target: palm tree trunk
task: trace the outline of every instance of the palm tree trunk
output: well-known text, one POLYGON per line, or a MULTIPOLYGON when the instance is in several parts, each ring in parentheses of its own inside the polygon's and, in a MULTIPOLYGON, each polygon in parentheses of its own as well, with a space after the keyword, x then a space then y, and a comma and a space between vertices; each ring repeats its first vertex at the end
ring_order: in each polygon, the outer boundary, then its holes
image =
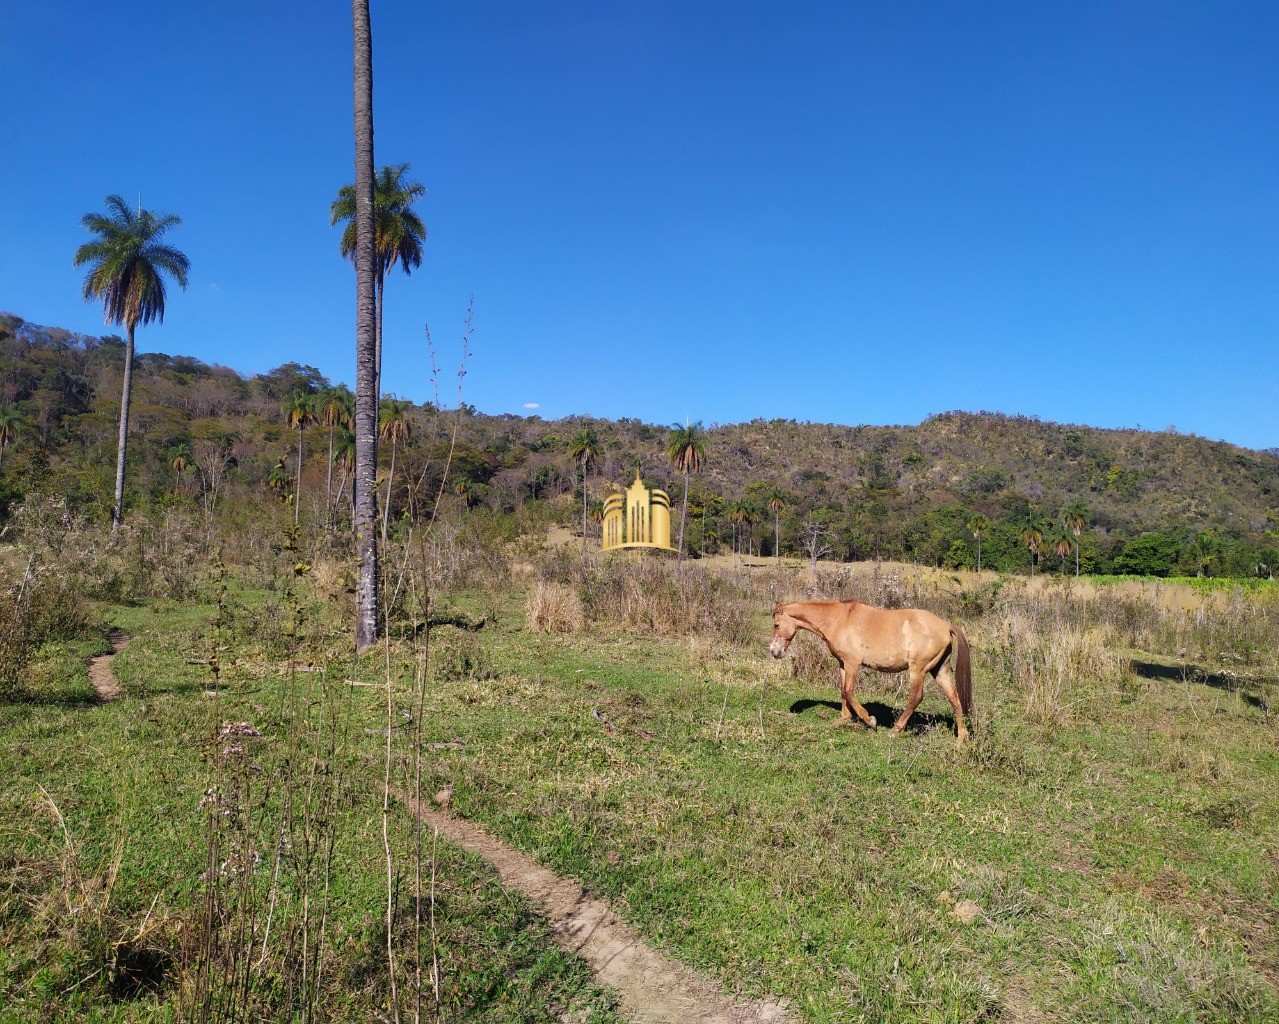
POLYGON ((775 512, 775 562, 778 567, 780 566, 780 512, 775 512))
POLYGON ((339 505, 346 494, 346 483, 348 474, 348 470, 344 468, 336 494, 336 498, 333 499, 329 509, 331 528, 336 531, 336 512, 339 505))
POLYGON ((977 571, 981 572, 982 554, 980 535, 978 533, 977 542, 978 548, 977 571))
POLYGON ((123 490, 126 454, 127 434, 131 395, 134 348, 135 326, 131 324, 128 329, 125 356, 118 438, 116 475, 115 480, 112 527, 113 533, 117 531, 122 521, 123 490))
POLYGON ((587 538, 588 504, 586 478, 586 461, 582 460, 582 467, 583 510, 583 536, 582 545, 583 557, 585 557, 587 549, 587 538))
POLYGON ((377 400, 377 347, 374 236, 374 182, 372 49, 369 0, 353 0, 354 78, 354 112, 356 221, 356 430, 353 516, 360 564, 357 584, 355 642, 357 651, 363 651, 378 639, 378 540, 376 532, 377 400))
POLYGON ((1080 573, 1080 546, 1078 537, 1077 536, 1075 547, 1075 574, 1077 578, 1080 573))
POLYGON ((681 517, 679 540, 678 564, 682 564, 684 556, 684 543, 685 527, 688 503, 689 479, 689 472, 687 466, 684 475, 684 490, 681 517))
POLYGON ((391 499, 391 495, 394 473, 397 447, 395 434, 391 433, 392 451, 385 500, 382 517, 382 544, 385 551, 388 541, 388 528, 391 499))
POLYGON ((411 523, 415 524, 419 521, 417 509, 417 497, 418 489, 415 485, 410 452, 406 451, 406 464, 403 470, 406 477, 406 492, 408 517, 411 523))
POLYGON ((329 533, 333 532, 334 523, 332 493, 333 448, 334 436, 334 426, 330 423, 329 436, 329 447, 326 477, 326 498, 325 505, 327 522, 326 527, 329 533))
POLYGON ((383 349, 383 308, 384 286, 384 273, 378 270, 375 283, 376 359, 375 382, 375 394, 380 400, 381 394, 382 361, 383 349))
POLYGON ((300 424, 298 428, 299 434, 299 443, 297 467, 297 476, 295 498, 295 526, 299 524, 301 482, 303 459, 303 430, 300 424))

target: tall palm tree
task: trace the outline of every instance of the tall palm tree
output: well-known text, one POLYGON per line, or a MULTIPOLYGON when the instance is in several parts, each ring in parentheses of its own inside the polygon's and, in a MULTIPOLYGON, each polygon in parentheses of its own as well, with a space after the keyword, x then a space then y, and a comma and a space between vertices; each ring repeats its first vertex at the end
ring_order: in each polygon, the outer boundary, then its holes
POLYGON ((339 425, 349 429, 353 425, 354 411, 352 396, 343 388, 330 388, 317 397, 315 409, 319 423, 328 428, 329 451, 326 476, 326 516, 328 520, 328 528, 331 532, 333 527, 332 514, 333 505, 332 490, 332 480, 334 460, 334 431, 339 425))
POLYGON ((678 559, 681 564, 684 556, 684 541, 688 504, 689 482, 690 474, 699 471, 705 452, 705 441, 702 429, 702 425, 699 421, 691 425, 687 423, 682 427, 677 424, 673 426, 666 446, 665 453, 673 468, 683 473, 684 479, 684 489, 678 546, 679 550, 678 559))
POLYGON ((775 520, 775 564, 780 567, 780 514, 786 507, 785 497, 780 490, 774 489, 768 500, 768 508, 774 512, 775 520))
MULTIPOLYGON (((426 230, 425 224, 411 206, 425 195, 426 189, 420 182, 404 180, 410 164, 386 165, 379 170, 374 182, 375 255, 376 360, 379 389, 382 363, 383 301, 385 280, 389 272, 398 264, 407 276, 421 264, 426 230)), ((355 191, 353 185, 344 185, 330 208, 331 226, 346 221, 340 244, 341 256, 351 258, 355 252, 356 234, 353 220, 355 209, 355 191)))
POLYGON ((748 501, 745 504, 745 508, 743 520, 749 531, 749 555, 754 556, 754 529, 758 525, 762 518, 761 512, 754 502, 748 501))
POLYGON ((977 571, 980 572, 982 567, 982 554, 981 539, 983 535, 987 530, 989 526, 989 522, 984 515, 977 514, 968 522, 967 527, 977 544, 977 571))
POLYGON ((1023 530, 1020 536, 1022 543, 1027 547, 1030 557, 1030 575, 1034 576, 1036 558, 1043 546, 1043 533, 1037 527, 1030 525, 1023 530))
POLYGON ((117 462, 112 519, 113 531, 117 530, 122 519, 124 475, 136 328, 156 320, 163 323, 165 310, 165 275, 171 277, 185 291, 190 260, 181 252, 163 241, 165 233, 181 224, 180 218, 171 214, 158 216, 139 207, 135 212, 118 194, 106 197, 107 214, 90 213, 81 218, 81 224, 97 238, 77 248, 73 265, 89 267, 83 286, 83 299, 102 301, 106 322, 126 328, 127 333, 117 452, 117 462))
POLYGON ((1085 525, 1084 509, 1077 507, 1068 510, 1066 517, 1065 524, 1075 538, 1075 574, 1077 578, 1080 573, 1080 538, 1082 530, 1085 525))
POLYGON ((299 522, 300 494, 303 464, 303 433, 306 427, 314 423, 313 397, 305 392, 298 391, 293 393, 285 400, 282 409, 287 427, 298 430, 298 445, 295 508, 295 525, 299 522))
POLYGON ((392 487, 396 461, 397 443, 408 440, 411 435, 411 426, 408 416, 408 403, 394 398, 387 398, 381 402, 379 437, 380 442, 391 442, 391 459, 382 518, 382 543, 384 549, 387 543, 392 487))
POLYGON ((726 503, 726 512, 729 522, 733 525, 734 537, 734 556, 740 555, 739 540, 739 533, 746 522, 747 514, 747 506, 743 500, 733 499, 726 503))
POLYGON ((15 440, 19 424, 19 418, 15 410, 8 406, 0 406, 0 462, 2 459, 4 450, 15 440))
POLYGON ((583 526, 582 549, 585 556, 587 545, 588 496, 586 479, 588 463, 600 453, 600 446, 597 436, 590 427, 583 426, 576 431, 569 441, 569 456, 580 465, 582 477, 583 503, 583 526))
POLYGON ((376 310, 376 271, 372 84, 372 51, 369 0, 353 0, 354 74, 354 137, 355 163, 354 202, 355 245, 353 255, 356 271, 356 446, 353 527, 356 534, 360 565, 357 584, 355 640, 357 651, 362 651, 376 641, 378 630, 378 543, 375 530, 378 396, 376 310))

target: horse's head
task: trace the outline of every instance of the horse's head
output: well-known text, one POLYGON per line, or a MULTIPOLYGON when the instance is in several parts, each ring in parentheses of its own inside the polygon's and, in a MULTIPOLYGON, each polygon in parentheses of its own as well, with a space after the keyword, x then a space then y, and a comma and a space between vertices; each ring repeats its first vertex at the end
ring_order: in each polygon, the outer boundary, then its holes
POLYGON ((779 603, 774 607, 773 618, 773 628, 769 651, 774 658, 781 658, 786 652, 792 639, 799 628, 799 624, 797 620, 786 612, 784 604, 779 603))

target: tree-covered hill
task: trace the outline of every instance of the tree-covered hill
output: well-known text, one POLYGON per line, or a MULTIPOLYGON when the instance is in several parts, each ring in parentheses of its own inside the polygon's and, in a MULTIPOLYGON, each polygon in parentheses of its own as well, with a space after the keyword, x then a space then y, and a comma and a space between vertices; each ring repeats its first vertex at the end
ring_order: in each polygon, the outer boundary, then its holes
MULTIPOLYGON (((1099 429, 989 413, 946 412, 913 426, 849 426, 761 420, 706 428, 706 458, 691 484, 687 547, 691 553, 729 549, 772 555, 778 533, 784 554, 804 554, 825 546, 831 558, 896 558, 957 567, 982 566, 1022 572, 1036 567, 1073 571, 1076 541, 1083 571, 1265 575, 1279 562, 1275 529, 1279 455, 1170 432, 1099 429)), ((344 521, 349 441, 341 415, 320 416, 321 397, 344 394, 314 368, 294 362, 252 377, 189 357, 147 353, 137 357, 127 503, 133 507, 187 505, 211 515, 232 508, 248 513, 301 497, 301 511, 317 521, 344 521), (290 428, 282 407, 301 395, 316 412, 290 428), (302 447, 302 481, 297 480, 298 442, 302 447)), ((428 515, 436 500, 499 517, 534 505, 580 527, 581 484, 572 439, 585 428, 595 434, 598 454, 588 465, 588 496, 594 501, 641 470, 647 480, 681 498, 683 482, 665 456, 668 427, 578 416, 556 421, 411 405, 394 407, 404 419, 393 477, 384 451, 383 488, 389 481, 393 521, 428 515)), ((83 336, 0 313, 0 517, 35 495, 57 494, 83 515, 108 517, 124 348, 120 338, 83 336)))

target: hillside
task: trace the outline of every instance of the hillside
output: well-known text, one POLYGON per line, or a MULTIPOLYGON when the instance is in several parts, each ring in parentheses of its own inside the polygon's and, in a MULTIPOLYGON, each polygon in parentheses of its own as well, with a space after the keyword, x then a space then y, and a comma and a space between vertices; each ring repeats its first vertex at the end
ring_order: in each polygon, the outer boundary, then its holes
MULTIPOLYGON (((777 420, 710 426, 702 471, 693 478, 687 545, 692 552, 738 547, 771 554, 778 528, 784 552, 804 553, 806 535, 842 558, 890 557, 961 568, 975 564, 977 550, 970 523, 983 521, 982 558, 985 567, 1027 571, 1026 530, 1039 531, 1038 563, 1073 569, 1060 544, 1075 544, 1062 516, 1069 507, 1082 519, 1078 550, 1083 570, 1265 575, 1279 560, 1274 531, 1279 455, 1175 433, 1101 429, 988 413, 946 412, 915 426, 846 426, 777 420), (769 509, 768 498, 781 497, 782 509, 769 509)), ((254 506, 287 499, 296 486, 297 432, 286 429, 280 404, 294 392, 318 395, 332 386, 316 369, 293 362, 252 378, 188 357, 147 353, 137 358, 130 456, 131 502, 152 507, 172 503, 254 506)), ((391 495, 395 514, 424 515, 437 495, 501 516, 534 505, 571 524, 573 495, 580 501, 577 467, 568 454, 570 437, 584 426, 596 432, 602 454, 590 466, 590 497, 630 478, 638 464, 649 481, 680 497, 683 487, 664 457, 665 426, 577 417, 557 421, 410 405, 411 439, 401 448, 391 495), (456 428, 458 443, 441 487, 446 441, 456 428)), ((121 340, 78 335, 0 313, 0 404, 14 420, 13 436, 0 450, 0 516, 35 494, 63 494, 74 511, 103 517, 109 498, 123 357, 121 340)), ((329 430, 315 425, 304 433, 302 509, 321 518, 328 475, 329 430)), ((334 428, 334 483, 341 483, 346 431, 334 428)))

